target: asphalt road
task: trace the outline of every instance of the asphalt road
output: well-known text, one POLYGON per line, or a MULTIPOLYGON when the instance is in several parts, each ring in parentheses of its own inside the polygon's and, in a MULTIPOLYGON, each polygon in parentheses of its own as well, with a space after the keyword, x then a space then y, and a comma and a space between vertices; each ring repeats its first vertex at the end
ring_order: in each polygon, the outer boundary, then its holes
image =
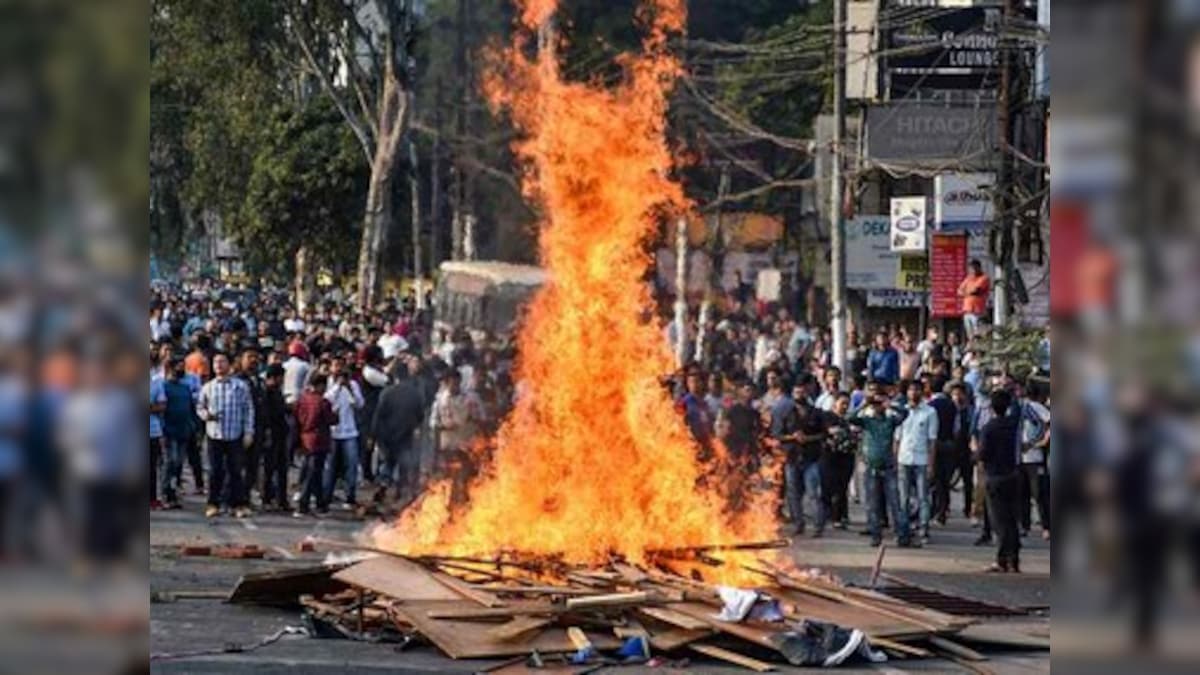
MULTIPOLYGON (((153 672, 174 673, 333 673, 413 672, 470 673, 498 662, 450 660, 428 645, 398 651, 394 645, 287 636, 272 644, 250 651, 227 653, 229 645, 251 645, 285 627, 301 625, 301 616, 295 611, 228 605, 216 599, 153 602, 150 607, 150 654, 159 655, 150 665, 153 672)), ((320 563, 327 553, 299 553, 295 545, 307 535, 346 540, 368 524, 336 510, 331 518, 296 520, 285 514, 261 514, 243 521, 227 517, 204 520, 202 497, 188 496, 184 510, 151 514, 150 591, 230 590, 243 573, 320 563), (268 560, 242 560, 180 556, 181 544, 255 544, 267 549, 268 560)), ((1024 540, 1022 575, 994 575, 981 572, 994 556, 993 549, 971 546, 978 532, 959 517, 944 528, 934 528, 932 545, 918 550, 888 549, 883 570, 923 586, 1011 606, 1048 607, 1050 603, 1049 544, 1032 535, 1024 540)), ((798 538, 789 551, 798 565, 825 568, 854 583, 866 580, 877 551, 852 527, 850 531, 828 530, 822 539, 798 538)), ((1049 672, 1050 652, 989 651, 987 668, 995 672, 1049 672)), ((944 659, 894 661, 859 672, 964 672, 964 667, 944 659)), ((747 672, 697 656, 678 668, 643 669, 649 672, 747 672)), ((857 507, 851 514, 861 525, 863 513, 857 507)), ((622 674, 639 670, 621 667, 622 674)))

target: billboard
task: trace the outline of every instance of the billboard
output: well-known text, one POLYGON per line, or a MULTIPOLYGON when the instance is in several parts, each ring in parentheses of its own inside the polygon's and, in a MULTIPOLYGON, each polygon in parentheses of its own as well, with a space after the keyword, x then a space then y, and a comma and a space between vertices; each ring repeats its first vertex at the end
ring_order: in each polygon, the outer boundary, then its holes
POLYGON ((948 164, 986 170, 994 163, 996 140, 996 113, 994 105, 968 106, 950 106, 926 103, 900 101, 875 105, 868 108, 866 115, 866 154, 870 163, 902 166, 927 166, 942 168, 948 164))
MULTIPOLYGON (((892 96, 902 96, 913 90, 976 90, 994 87, 998 82, 1002 63, 1000 38, 1003 18, 1002 2, 953 3, 937 2, 910 3, 891 0, 884 11, 881 24, 890 27, 885 30, 886 69, 892 96)), ((1033 68, 1035 50, 1030 47, 1019 51, 1018 67, 1033 68)), ((1036 4, 1027 3, 1019 11, 1017 20, 1035 20, 1037 16, 1036 4)))

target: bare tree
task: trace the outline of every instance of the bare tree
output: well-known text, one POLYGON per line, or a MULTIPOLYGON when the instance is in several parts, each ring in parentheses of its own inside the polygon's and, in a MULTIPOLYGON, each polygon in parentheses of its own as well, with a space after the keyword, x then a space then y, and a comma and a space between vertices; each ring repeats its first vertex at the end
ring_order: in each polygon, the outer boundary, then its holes
POLYGON ((358 304, 364 308, 374 306, 382 289, 382 255, 394 215, 392 182, 408 120, 413 68, 412 45, 415 34, 413 0, 332 0, 289 3, 288 28, 301 56, 303 68, 317 80, 325 94, 329 96, 360 144, 371 171, 357 267, 358 304))

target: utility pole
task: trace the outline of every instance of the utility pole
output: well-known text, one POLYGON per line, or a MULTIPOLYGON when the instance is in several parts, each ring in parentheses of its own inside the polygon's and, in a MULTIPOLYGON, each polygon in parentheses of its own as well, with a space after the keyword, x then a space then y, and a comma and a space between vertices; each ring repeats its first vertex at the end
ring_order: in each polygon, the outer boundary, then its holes
POLYGON ((1014 124, 1012 88, 1013 80, 1014 43, 1008 38, 1015 0, 1005 0, 1000 31, 999 47, 1001 58, 1001 67, 997 107, 997 146, 999 150, 999 161, 996 189, 996 206, 997 224, 1000 228, 999 237, 999 257, 994 255, 995 261, 993 280, 994 296, 993 328, 998 328, 1006 325, 1010 306, 1009 287, 1013 263, 1013 223, 1015 216, 1011 142, 1014 124))
POLYGON ((843 211, 844 190, 843 175, 843 148, 846 132, 846 30, 847 0, 834 0, 834 89, 833 112, 835 124, 833 144, 831 151, 831 180, 829 214, 829 221, 831 241, 831 275, 833 363, 842 374, 843 382, 847 381, 848 375, 846 365, 847 334, 846 317, 846 277, 843 211))
POLYGON ((431 193, 429 209, 429 218, 431 227, 430 254, 430 275, 437 274, 441 260, 442 240, 442 185, 441 178, 442 168, 441 161, 442 150, 443 118, 442 114, 443 100, 442 79, 436 81, 436 98, 434 114, 435 131, 432 150, 430 184, 431 193))
POLYGON ((422 267, 420 189, 418 158, 416 143, 411 133, 408 144, 409 162, 409 176, 411 199, 411 233, 412 239, 414 286, 416 297, 416 307, 424 310, 424 289, 422 267))

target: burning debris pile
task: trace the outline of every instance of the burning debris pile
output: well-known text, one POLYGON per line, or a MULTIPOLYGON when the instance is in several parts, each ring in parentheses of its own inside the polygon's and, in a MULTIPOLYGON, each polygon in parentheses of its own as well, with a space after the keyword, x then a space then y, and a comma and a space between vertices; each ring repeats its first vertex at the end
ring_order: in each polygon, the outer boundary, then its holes
POLYGON ((778 493, 767 490, 736 501, 722 490, 722 481, 704 481, 721 451, 702 452, 659 380, 676 369, 642 274, 653 264, 646 247, 664 220, 693 210, 673 172, 676 155, 666 138, 668 95, 682 67, 668 49, 669 36, 680 33, 686 21, 682 0, 646 0, 636 13, 644 35, 640 52, 622 55, 623 78, 616 84, 573 81, 559 74, 551 23, 555 0, 524 0, 513 44, 492 54, 483 90, 496 110, 508 113, 522 137, 512 146, 522 168, 525 193, 540 206, 539 258, 549 277, 531 303, 521 325, 515 376, 520 394, 495 438, 488 441, 480 473, 464 491, 449 478, 435 483, 396 521, 373 532, 376 547, 412 555, 487 556, 502 550, 518 550, 580 564, 602 564, 614 550, 633 562, 646 563, 648 551, 725 541, 752 541, 775 537, 778 493))
MULTIPOLYGON (((560 557, 507 554, 490 559, 386 554, 328 568, 323 575, 306 572, 307 594, 298 596, 318 634, 325 632, 355 639, 429 642, 454 659, 519 657, 517 662, 535 664, 566 660, 576 665, 640 663, 694 653, 761 671, 773 669, 772 663, 831 665, 847 658, 869 659, 927 657, 936 652, 960 658, 973 651, 945 638, 973 623, 969 620, 913 605, 873 591, 850 587, 829 576, 779 567, 761 558, 743 567, 761 583, 741 589, 705 583, 679 570, 725 565, 734 557, 759 556, 787 541, 665 550, 652 553, 655 565, 636 565, 616 559, 599 568, 572 564, 560 557)), ((230 601, 265 601, 254 593, 265 580, 244 578, 230 601)), ((275 600, 291 592, 291 601, 306 590, 273 578, 275 600)))

